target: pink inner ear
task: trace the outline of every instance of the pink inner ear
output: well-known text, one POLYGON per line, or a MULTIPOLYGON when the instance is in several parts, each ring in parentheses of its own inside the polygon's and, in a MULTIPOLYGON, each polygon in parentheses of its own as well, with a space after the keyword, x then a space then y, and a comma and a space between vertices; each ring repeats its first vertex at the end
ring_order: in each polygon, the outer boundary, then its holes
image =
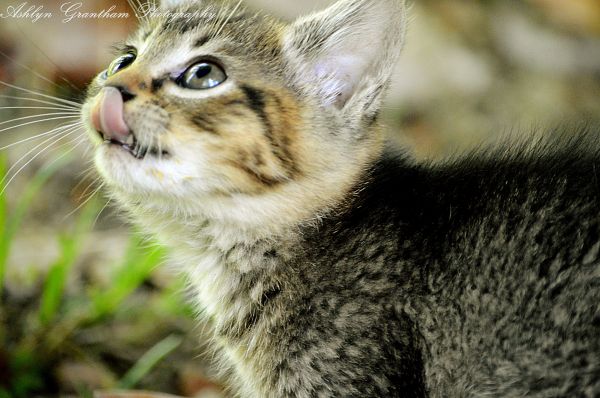
POLYGON ((328 57, 315 65, 315 72, 321 83, 321 91, 327 103, 334 104, 340 108, 353 96, 357 85, 365 75, 369 74, 368 68, 370 63, 370 59, 364 59, 360 52, 356 55, 344 55, 344 54, 328 57))

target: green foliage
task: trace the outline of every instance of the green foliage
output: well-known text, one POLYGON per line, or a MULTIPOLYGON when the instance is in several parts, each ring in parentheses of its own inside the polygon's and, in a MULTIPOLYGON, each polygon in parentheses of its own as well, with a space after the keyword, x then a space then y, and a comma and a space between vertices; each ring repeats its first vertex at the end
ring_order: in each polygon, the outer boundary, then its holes
MULTIPOLYGON (((13 311, 0 301, 0 372, 9 373, 0 376, 0 398, 24 398, 33 396, 47 389, 48 383, 53 384, 54 366, 62 360, 66 352, 74 351, 84 362, 88 359, 99 360, 82 348, 77 347, 76 336, 83 330, 97 328, 115 320, 124 305, 150 277, 165 255, 164 249, 148 241, 139 233, 132 233, 124 258, 114 269, 109 286, 88 286, 86 291, 67 294, 66 285, 69 276, 80 259, 84 245, 88 239, 101 207, 97 201, 91 200, 80 211, 73 226, 64 230, 57 236, 60 252, 50 269, 42 285, 38 305, 32 305, 25 314, 13 311)), ((28 211, 50 177, 70 160, 64 158, 39 171, 27 185, 18 199, 15 210, 9 211, 4 194, 0 194, 0 298, 6 282, 7 262, 14 239, 28 211)), ((171 335, 154 345, 124 374, 118 386, 122 388, 132 388, 139 384, 152 370, 181 344, 181 338, 171 335)), ((181 282, 160 291, 150 303, 158 308, 141 308, 145 311, 168 312, 174 317, 190 316, 191 312, 176 293, 181 282)), ((91 396, 91 390, 85 386, 78 386, 78 396, 91 396)), ((6 171, 6 159, 0 157, 0 179, 6 171)))
POLYGON ((138 361, 124 376, 119 383, 119 387, 125 389, 129 389, 134 387, 160 362, 164 359, 181 344, 182 339, 179 337, 171 335, 158 343, 143 355, 138 361))
MULTIPOLYGON (((16 209, 9 215, 7 210, 5 194, 0 195, 0 230, 2 238, 0 241, 0 300, 1 300, 8 258, 12 241, 19 229, 26 213, 37 195, 50 177, 58 170, 71 161, 69 157, 63 157, 53 162, 38 172, 25 188, 24 192, 21 196, 16 209)), ((6 172, 6 157, 0 158, 0 177, 4 177, 6 172)))
POLYGON ((130 241, 128 249, 123 262, 111 279, 115 281, 108 290, 97 292, 93 295, 92 302, 93 319, 97 319, 113 313, 122 302, 151 275, 152 271, 159 265, 164 256, 164 249, 158 246, 154 246, 144 249, 142 246, 144 239, 139 233, 134 233, 130 241))
POLYGON ((89 205, 84 208, 76 223, 74 231, 69 234, 63 234, 59 239, 61 250, 61 254, 59 258, 51 267, 45 283, 40 306, 39 314, 40 322, 46 325, 54 319, 60 306, 63 296, 66 279, 70 270, 76 262, 87 232, 91 229, 100 208, 94 200, 89 205))

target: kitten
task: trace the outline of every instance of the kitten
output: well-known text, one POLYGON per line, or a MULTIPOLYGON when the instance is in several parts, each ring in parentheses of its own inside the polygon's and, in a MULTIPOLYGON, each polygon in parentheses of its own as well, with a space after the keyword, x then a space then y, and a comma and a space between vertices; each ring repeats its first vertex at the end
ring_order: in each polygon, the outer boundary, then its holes
POLYGON ((188 0, 165 2, 122 49, 122 55, 92 83, 82 114, 96 145, 95 162, 113 194, 138 224, 172 249, 172 255, 187 276, 197 304, 213 331, 213 341, 240 397, 403 397, 528 396, 551 397, 600 396, 600 203, 598 131, 582 131, 550 140, 438 164, 418 164, 387 146, 378 114, 404 39, 407 8, 402 0, 346 0, 288 25, 233 4, 188 0))

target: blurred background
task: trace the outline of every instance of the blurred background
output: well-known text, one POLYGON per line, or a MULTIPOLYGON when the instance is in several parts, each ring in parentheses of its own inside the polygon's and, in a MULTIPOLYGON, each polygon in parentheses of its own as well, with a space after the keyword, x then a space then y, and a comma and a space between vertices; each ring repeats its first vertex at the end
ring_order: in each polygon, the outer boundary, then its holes
MULTIPOLYGON (((0 121, 0 176, 3 180, 0 201, 0 397, 91 396, 91 391, 105 389, 144 389, 186 396, 219 396, 219 384, 203 351, 203 332, 186 300, 182 281, 168 265, 164 251, 126 225, 102 192, 92 195, 99 186, 90 164, 85 142, 66 140, 59 145, 45 137, 29 139, 50 130, 63 120, 40 122, 63 107, 73 104, 22 90, 32 90, 76 102, 81 101, 87 82, 111 61, 110 45, 124 37, 135 28, 136 18, 63 21, 59 11, 62 1, 37 0, 26 3, 54 13, 54 17, 33 22, 29 19, 0 18, 0 121)), ((406 46, 386 105, 385 119, 393 136, 412 146, 418 157, 440 157, 508 130, 525 132, 534 128, 600 118, 600 0, 413 0, 406 46)), ((248 5, 288 20, 326 6, 334 1, 245 0, 248 5)), ((81 12, 97 12, 115 6, 114 12, 132 12, 125 0, 84 0, 81 12)), ((19 0, 0 0, 0 14, 23 3, 19 0)))

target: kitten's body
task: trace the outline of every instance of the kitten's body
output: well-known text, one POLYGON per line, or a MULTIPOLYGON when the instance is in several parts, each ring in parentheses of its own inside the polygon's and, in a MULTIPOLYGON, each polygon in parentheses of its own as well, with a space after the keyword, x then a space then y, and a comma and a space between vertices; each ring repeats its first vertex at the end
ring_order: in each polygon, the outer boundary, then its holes
MULTIPOLYGON (((229 11, 220 17, 228 50, 212 50, 233 76, 213 92, 185 92, 168 81, 155 85, 154 60, 174 46, 166 23, 160 20, 142 42, 144 51, 130 68, 98 83, 91 89, 91 118, 123 119, 145 146, 160 141, 169 157, 136 159, 109 144, 99 146, 97 162, 115 195, 139 223, 173 249, 173 256, 188 276, 199 307, 214 330, 214 344, 231 375, 235 389, 243 397, 343 397, 596 396, 600 393, 600 291, 600 189, 595 170, 600 158, 596 130, 578 135, 591 145, 563 142, 531 149, 464 159, 437 165, 418 165, 384 149, 376 115, 403 28, 392 18, 387 29, 364 24, 365 18, 389 15, 404 19, 402 2, 348 0, 325 14, 306 19, 289 28, 229 11), (375 37, 374 48, 356 48, 354 30, 375 37), (112 104, 123 108, 124 115, 103 104, 116 96, 112 86, 128 94, 112 104), (154 114, 157 107, 163 111, 150 130, 139 114, 154 114), (247 69, 241 72, 232 53, 247 62, 247 69), (256 41, 260 51, 235 44, 256 41), (314 82, 303 80, 315 72, 314 82)), ((207 41, 198 22, 195 41, 201 49, 207 41)), ((185 35, 196 28, 180 23, 177 35, 185 35)), ((103 136, 117 136, 109 125, 103 136)))
POLYGON ((214 317, 215 335, 245 396, 429 396, 433 397, 488 396, 596 396, 600 391, 599 261, 600 257, 600 187, 595 170, 599 162, 580 150, 570 154, 558 149, 560 156, 500 156, 495 160, 466 159, 447 166, 419 166, 390 154, 379 159, 355 198, 340 210, 288 234, 254 242, 225 238, 224 230, 208 224, 194 234, 213 247, 208 253, 199 245, 196 263, 186 254, 183 260, 198 290, 200 304, 210 303, 208 311, 214 317))

